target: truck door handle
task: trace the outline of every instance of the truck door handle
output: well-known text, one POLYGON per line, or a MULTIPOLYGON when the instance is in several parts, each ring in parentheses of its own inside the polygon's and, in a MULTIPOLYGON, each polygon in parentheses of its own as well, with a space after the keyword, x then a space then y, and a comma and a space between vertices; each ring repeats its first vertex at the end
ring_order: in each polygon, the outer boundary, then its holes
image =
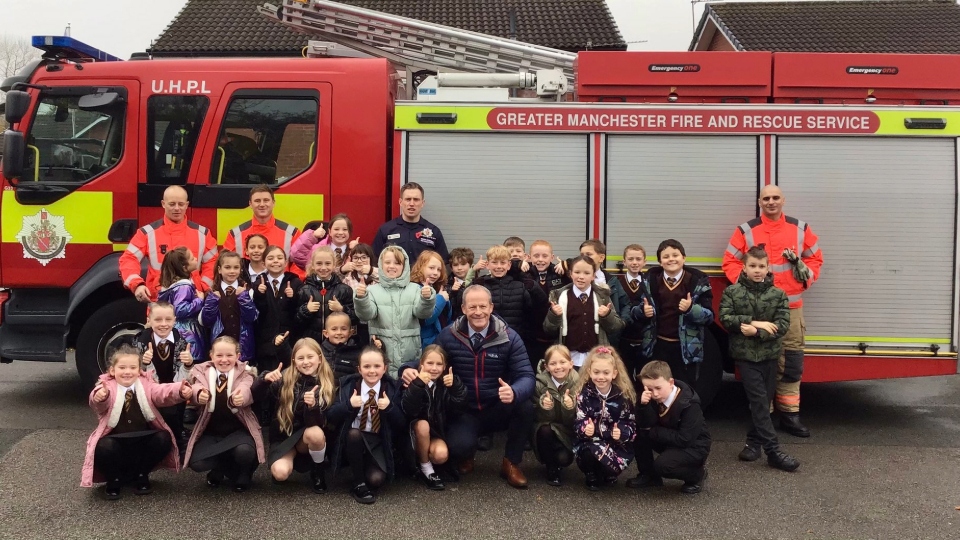
POLYGON ((126 243, 131 240, 138 228, 136 219, 122 219, 114 222, 111 226, 108 233, 108 238, 111 242, 118 243, 126 243))

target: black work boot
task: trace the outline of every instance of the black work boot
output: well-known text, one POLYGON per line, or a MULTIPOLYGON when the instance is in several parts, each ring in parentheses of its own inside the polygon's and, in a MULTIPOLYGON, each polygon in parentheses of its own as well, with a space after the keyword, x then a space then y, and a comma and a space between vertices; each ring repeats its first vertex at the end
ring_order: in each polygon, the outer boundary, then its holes
POLYGON ((747 443, 741 451, 738 456, 739 460, 747 462, 751 462, 755 461, 760 458, 761 454, 761 449, 759 445, 747 443))
POLYGON ((774 468, 788 472, 796 471, 800 467, 800 462, 795 458, 780 450, 768 453, 767 457, 768 465, 774 468))
POLYGON ((780 429, 785 432, 796 437, 805 438, 811 437, 809 429, 802 425, 799 418, 799 413, 790 413, 780 412, 780 429))

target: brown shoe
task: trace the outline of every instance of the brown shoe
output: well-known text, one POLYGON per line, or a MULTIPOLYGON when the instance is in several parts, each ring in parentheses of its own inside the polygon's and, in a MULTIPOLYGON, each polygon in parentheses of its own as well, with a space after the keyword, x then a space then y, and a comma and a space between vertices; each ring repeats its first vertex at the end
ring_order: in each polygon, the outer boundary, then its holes
POLYGON ((472 473, 474 469, 474 458, 467 458, 460 463, 457 468, 457 472, 461 475, 466 475, 472 473))
POLYGON ((527 480, 519 467, 511 462, 506 458, 504 458, 502 464, 501 472, 500 474, 502 478, 506 479, 509 485, 518 489, 527 489, 527 480))

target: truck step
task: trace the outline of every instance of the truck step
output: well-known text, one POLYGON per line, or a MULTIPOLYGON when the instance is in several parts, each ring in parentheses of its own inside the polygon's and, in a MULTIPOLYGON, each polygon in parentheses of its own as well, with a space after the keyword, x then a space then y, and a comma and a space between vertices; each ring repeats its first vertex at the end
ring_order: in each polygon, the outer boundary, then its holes
POLYGON ((47 326, 27 327, 16 325, 3 324, 0 328, 0 357, 4 362, 14 360, 54 362, 66 362, 66 346, 67 328, 63 326, 47 326))
POLYGON ((38 325, 62 327, 66 321, 66 314, 69 301, 69 289, 15 289, 10 292, 10 297, 4 305, 3 325, 32 326, 38 325))

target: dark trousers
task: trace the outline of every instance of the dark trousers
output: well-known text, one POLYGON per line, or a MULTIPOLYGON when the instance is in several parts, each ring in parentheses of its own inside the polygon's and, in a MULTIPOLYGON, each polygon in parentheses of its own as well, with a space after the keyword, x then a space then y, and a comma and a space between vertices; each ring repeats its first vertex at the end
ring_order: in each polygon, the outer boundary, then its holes
POLYGON ((106 436, 99 439, 95 447, 94 460, 94 468, 105 476, 109 481, 130 480, 141 474, 145 475, 150 473, 172 449, 172 441, 170 435, 165 431, 158 431, 141 437, 120 437, 106 436))
POLYGON ((770 413, 770 405, 775 395, 777 379, 778 359, 774 358, 760 362, 737 361, 736 365, 739 371, 744 390, 748 399, 749 409, 751 414, 752 426, 746 437, 747 444, 761 446, 767 454, 779 450, 779 444, 770 413))
POLYGON ((497 403, 481 410, 470 410, 453 419, 447 429, 447 443, 449 452, 455 463, 469 458, 473 458, 477 450, 477 439, 481 434, 507 430, 507 439, 504 455, 510 462, 517 465, 521 463, 525 444, 533 427, 534 417, 534 407, 531 401, 525 400, 520 402, 515 401, 510 404, 497 403))
POLYGON ((702 452, 688 449, 676 448, 653 444, 645 430, 641 430, 636 438, 634 443, 635 455, 639 472, 652 477, 678 479, 685 482, 694 483, 700 480, 706 458, 702 452), (659 454, 655 459, 653 455, 655 451, 659 454))
POLYGON ((582 449, 577 456, 577 464, 580 469, 585 475, 589 475, 593 474, 602 479, 615 478, 620 474, 612 471, 598 460, 592 451, 588 449, 582 449))
POLYGON ((696 383, 699 372, 699 363, 685 364, 682 355, 681 345, 679 341, 669 341, 661 339, 657 339, 653 352, 653 356, 650 360, 661 360, 668 363, 674 379, 683 381, 693 388, 696 388, 696 383))
POLYGON ((185 448, 183 437, 184 424, 183 417, 184 419, 185 404, 182 403, 174 406, 160 408, 159 411, 164 421, 170 428, 174 435, 176 443, 182 452, 185 448))
MULTIPOLYGON (((621 339, 618 349, 623 360, 631 381, 632 382, 636 381, 636 376, 645 364, 646 360, 642 353, 643 348, 641 343, 632 343, 621 339)), ((640 387, 639 383, 635 383, 636 388, 640 387)))
POLYGON ((563 468, 569 466, 573 461, 574 457, 572 451, 568 450, 555 434, 549 424, 539 427, 536 433, 536 438, 537 448, 541 462, 548 467, 555 468, 563 468))
POLYGON ((200 460, 192 460, 189 467, 196 472, 204 472, 212 470, 219 471, 239 484, 249 484, 255 471, 259 464, 256 448, 244 442, 227 451, 212 457, 200 460))
POLYGON ((538 365, 541 359, 544 359, 544 356, 547 349, 554 344, 552 341, 542 341, 535 338, 524 340, 524 342, 530 361, 535 373, 538 371, 538 365))

